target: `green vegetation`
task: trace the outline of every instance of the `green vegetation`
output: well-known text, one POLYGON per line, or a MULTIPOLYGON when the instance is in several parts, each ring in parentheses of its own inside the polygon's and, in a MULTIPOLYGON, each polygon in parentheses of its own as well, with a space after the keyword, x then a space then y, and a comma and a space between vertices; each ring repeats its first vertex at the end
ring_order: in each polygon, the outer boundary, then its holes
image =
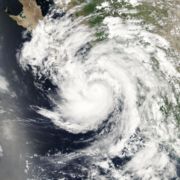
POLYGON ((92 17, 91 17, 89 21, 89 23, 92 27, 98 25, 100 25, 104 19, 104 16, 100 15, 96 15, 92 17))
POLYGON ((109 1, 110 6, 115 10, 118 10, 123 8, 131 10, 132 9, 134 9, 134 7, 129 3, 123 0, 121 0, 121 2, 117 0, 113 0, 115 1, 109 1))
POLYGON ((174 113, 175 118, 177 121, 179 126, 180 124, 180 96, 179 95, 175 98, 177 98, 177 105, 175 106, 174 113))
POLYGON ((82 12, 81 10, 82 15, 86 15, 85 16, 90 14, 94 12, 96 9, 96 5, 97 5, 95 1, 93 1, 89 3, 83 7, 82 12))
MULTIPOLYGON (((116 17, 120 17, 125 20, 130 19, 138 19, 142 20, 144 24, 151 24, 158 28, 162 28, 162 22, 167 22, 162 20, 168 17, 168 9, 163 6, 156 6, 145 1, 138 5, 134 6, 126 1, 124 0, 118 1, 120 0, 107 0, 108 4, 109 4, 108 8, 102 7, 99 10, 98 6, 100 7, 103 2, 106 2, 103 0, 72 0, 70 4, 71 8, 73 6, 80 5, 80 10, 78 10, 75 14, 76 17, 84 16, 83 17, 89 16, 82 22, 89 24, 90 27, 93 27, 99 29, 102 25, 103 27, 103 21, 105 17, 110 16, 116 17)), ((97 31, 96 36, 99 39, 99 37, 108 37, 106 36, 100 36, 103 34, 103 30, 102 32, 97 31)), ((100 39, 104 39, 105 38, 100 38, 100 39)))
POLYGON ((143 19, 145 23, 148 23, 159 26, 160 24, 159 25, 159 20, 161 20, 166 17, 168 16, 168 11, 167 9, 163 9, 159 7, 155 6, 151 6, 151 5, 147 3, 143 3, 143 4, 136 6, 137 12, 138 13, 134 14, 134 18, 136 18, 143 19))
MULTIPOLYGON (((107 33, 106 28, 103 23, 104 18, 108 16, 119 17, 120 17, 125 20, 132 19, 138 19, 142 20, 144 24, 149 24, 153 25, 158 28, 162 28, 162 22, 166 23, 166 19, 168 16, 168 11, 167 7, 163 6, 156 6, 145 1, 138 5, 134 6, 126 1, 122 0, 121 1, 117 0, 106 0, 109 4, 108 8, 103 7, 99 8, 96 7, 102 5, 100 4, 104 2, 104 0, 72 0, 71 2, 71 6, 73 6, 80 5, 80 9, 76 14, 75 13, 76 17, 84 16, 82 17, 88 16, 84 22, 88 24, 89 26, 94 28, 96 29, 95 36, 96 40, 93 42, 101 41, 105 40, 108 36, 108 31, 107 33)), ((171 102, 166 96, 164 99, 164 104, 160 109, 167 119, 169 116, 173 116, 177 121, 180 125, 180 99, 177 99, 177 103, 176 105, 171 102)), ((152 58, 152 63, 153 63, 156 70, 160 69, 159 68, 159 63, 157 59, 156 58, 152 58)))
POLYGON ((91 1, 84 5, 80 11, 75 14, 78 16, 86 16, 91 14, 95 12, 97 5, 101 3, 100 2, 103 0, 91 0, 91 1))
POLYGON ((103 30, 96 32, 96 34, 95 35, 97 39, 95 40, 98 41, 102 41, 106 39, 108 35, 105 30, 103 30))
MULTIPOLYGON (((178 98, 176 98, 177 104, 173 104, 173 103, 169 101, 167 97, 164 97, 164 105, 160 107, 160 109, 165 116, 167 118, 172 115, 176 120, 178 123, 179 125, 180 123, 180 99, 178 98)), ((178 95, 177 97, 179 97, 178 95)))
MULTIPOLYGON (((157 6, 153 6, 153 5, 146 2, 142 2, 144 3, 134 6, 131 4, 123 0, 120 1, 116 0, 110 1, 112 0, 108 0, 109 6, 109 10, 107 11, 103 8, 99 10, 98 8, 97 10, 97 6, 100 6, 102 2, 105 2, 102 0, 91 0, 86 2, 85 2, 81 9, 76 14, 76 16, 90 16, 88 21, 91 26, 100 25, 105 17, 108 16, 120 17, 124 19, 142 19, 145 23, 152 24, 157 26, 161 26, 159 21, 168 16, 168 9, 157 6), (122 12, 120 10, 126 10, 122 12), (131 12, 134 11, 133 13, 131 12)), ((80 4, 84 1, 80 0, 73 1, 71 2, 75 5, 80 4)))
POLYGON ((164 97, 164 105, 160 107, 160 109, 165 116, 166 118, 171 114, 173 109, 173 105, 172 102, 169 101, 167 97, 164 97))

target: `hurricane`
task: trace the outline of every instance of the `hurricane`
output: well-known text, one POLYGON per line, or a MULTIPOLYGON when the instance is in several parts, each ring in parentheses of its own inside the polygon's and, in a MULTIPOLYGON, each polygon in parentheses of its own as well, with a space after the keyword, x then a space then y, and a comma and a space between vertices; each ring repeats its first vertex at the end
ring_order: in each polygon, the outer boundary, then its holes
MULTIPOLYGON (((178 158, 180 154, 180 146, 178 120, 179 114, 179 92, 180 94, 179 81, 180 76, 177 67, 177 56, 171 56, 173 51, 169 42, 163 37, 153 32, 151 26, 143 24, 141 19, 124 19, 118 16, 109 15, 103 18, 101 25, 101 29, 90 25, 87 22, 92 15, 79 16, 75 17, 74 15, 83 5, 69 6, 61 1, 56 1, 62 3, 64 7, 62 8, 53 7, 47 16, 42 20, 32 32, 32 36, 31 40, 24 43, 17 55, 19 58, 19 66, 25 71, 31 70, 35 79, 39 79, 44 78, 50 80, 52 84, 57 88, 55 93, 49 92, 47 96, 52 105, 51 109, 37 106, 32 108, 39 114, 49 119, 57 129, 61 129, 74 135, 80 135, 81 138, 76 141, 89 144, 84 147, 79 147, 76 151, 63 154, 59 152, 55 155, 47 157, 47 161, 61 167, 61 171, 65 174, 62 169, 66 164, 79 159, 85 161, 85 165, 80 163, 75 164, 80 176, 82 172, 86 172, 86 179, 116 179, 120 180, 137 179, 172 179, 178 177, 178 158)), ((100 10, 103 9, 109 10, 105 3, 97 8, 100 10)), ((67 172, 75 177, 76 172, 67 172)))

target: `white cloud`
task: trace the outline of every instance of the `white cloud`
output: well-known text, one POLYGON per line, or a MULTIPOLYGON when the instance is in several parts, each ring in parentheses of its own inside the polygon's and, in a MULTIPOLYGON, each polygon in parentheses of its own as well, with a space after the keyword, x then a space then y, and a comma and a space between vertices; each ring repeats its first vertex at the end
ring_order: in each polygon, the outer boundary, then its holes
POLYGON ((6 78, 1 75, 0 76, 0 92, 9 92, 9 84, 6 78))

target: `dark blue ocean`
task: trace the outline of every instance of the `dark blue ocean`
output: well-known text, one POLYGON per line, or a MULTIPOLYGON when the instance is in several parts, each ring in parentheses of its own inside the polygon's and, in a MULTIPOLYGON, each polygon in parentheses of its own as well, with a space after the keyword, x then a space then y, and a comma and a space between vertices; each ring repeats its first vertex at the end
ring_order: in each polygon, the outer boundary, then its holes
MULTIPOLYGON (((8 14, 18 14, 21 12, 22 8, 21 4, 17 1, 13 0, 6 0, 8 1, 1 0, 0 3, 0 69, 0 75, 4 76, 9 84, 9 91, 13 93, 0 93, 0 105, 5 111, 0 116, 0 144, 3 150, 3 155, 0 159, 0 180, 24 180, 28 178, 37 179, 56 179, 64 177, 68 179, 72 179, 71 174, 81 174, 81 176, 74 179, 83 179, 87 176, 87 172, 81 172, 81 168, 75 170, 74 167, 81 163, 86 163, 88 158, 77 159, 66 166, 61 167, 49 162, 49 158, 48 157, 57 159, 56 153, 66 154, 87 146, 90 143, 93 132, 86 134, 73 135, 63 130, 57 128, 52 124, 50 120, 43 117, 37 114, 34 108, 38 106, 50 109, 53 107, 48 98, 46 93, 56 93, 56 88, 47 78, 35 79, 30 70, 26 71, 22 70, 18 63, 18 54, 24 42, 30 40, 31 36, 30 34, 26 33, 26 38, 22 35, 25 30, 17 25, 14 21, 9 18, 8 14), (35 83, 40 83, 42 88, 36 88, 35 83), (61 173, 66 171, 66 175, 61 173), (5 11, 6 8, 7 14, 5 11)), ((45 16, 53 2, 49 2, 37 0, 38 4, 41 5, 43 14, 45 16)))

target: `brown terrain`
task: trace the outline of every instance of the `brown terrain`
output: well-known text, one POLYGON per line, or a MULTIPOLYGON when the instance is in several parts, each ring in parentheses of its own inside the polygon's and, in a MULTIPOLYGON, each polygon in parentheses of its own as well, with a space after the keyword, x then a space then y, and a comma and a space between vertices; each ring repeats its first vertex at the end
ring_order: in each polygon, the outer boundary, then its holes
POLYGON ((12 15, 10 15, 11 18, 17 22, 17 24, 29 30, 30 31, 34 28, 35 28, 38 23, 39 20, 43 19, 43 14, 42 16, 41 8, 37 5, 36 0, 19 0, 19 2, 23 5, 23 9, 21 13, 20 14, 16 16, 12 15))

